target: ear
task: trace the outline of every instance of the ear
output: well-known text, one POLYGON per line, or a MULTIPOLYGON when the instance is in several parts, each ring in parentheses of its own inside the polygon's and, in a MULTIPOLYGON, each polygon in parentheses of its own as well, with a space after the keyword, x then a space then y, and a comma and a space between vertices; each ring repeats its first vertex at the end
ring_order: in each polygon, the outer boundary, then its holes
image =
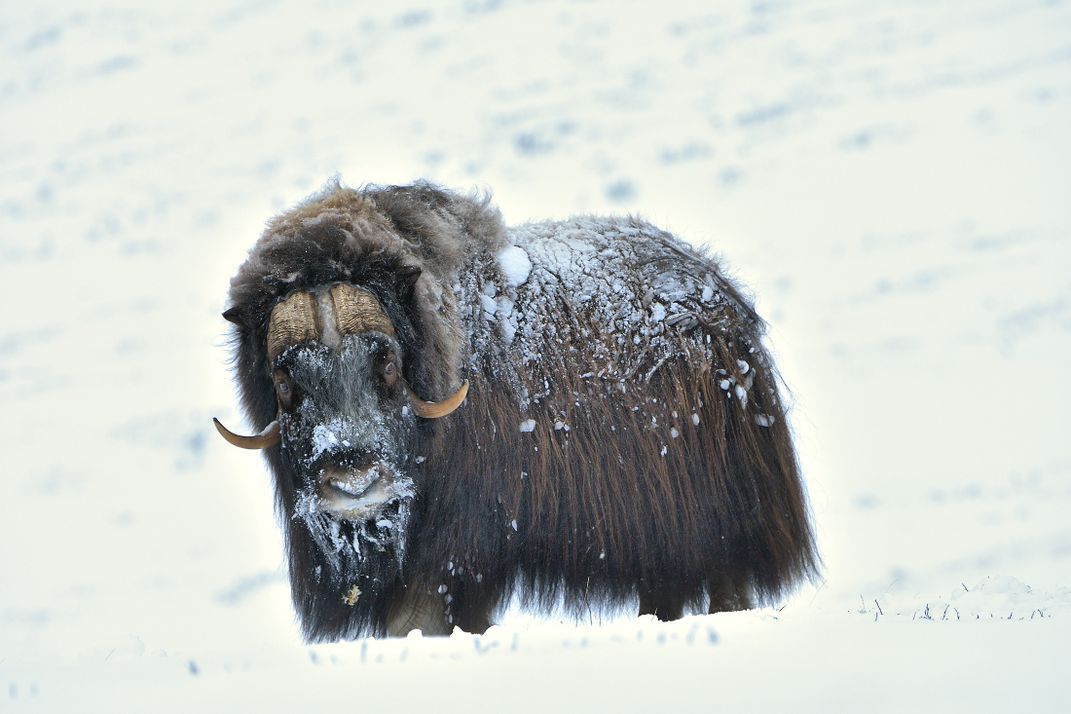
POLYGON ((422 273, 422 268, 415 266, 400 266, 396 273, 396 277, 399 294, 404 303, 412 299, 417 281, 422 273))
POLYGON ((245 327, 245 323, 242 315, 238 307, 232 307, 222 313, 222 317, 226 320, 240 327, 245 327))

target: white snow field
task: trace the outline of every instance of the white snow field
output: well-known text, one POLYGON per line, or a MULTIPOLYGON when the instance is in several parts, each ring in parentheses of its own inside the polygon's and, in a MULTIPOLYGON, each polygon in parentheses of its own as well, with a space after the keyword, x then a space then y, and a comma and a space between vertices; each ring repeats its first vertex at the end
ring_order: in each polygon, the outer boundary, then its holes
POLYGON ((365 711, 1067 711, 1071 697, 1071 84, 1071 4, 1057 0, 664 2, 463 0, 447 2, 64 2, 0 3, 0 710, 16 712, 365 711), (406 182, 424 177, 458 189, 490 188, 508 223, 580 213, 636 213, 696 243, 711 245, 754 294, 791 394, 792 418, 824 557, 824 580, 774 608, 661 623, 627 613, 594 613, 579 623, 511 610, 486 634, 306 646, 294 622, 266 470, 259 455, 230 448, 212 432, 212 415, 241 430, 222 317, 228 281, 268 219, 337 174, 349 184, 406 182))

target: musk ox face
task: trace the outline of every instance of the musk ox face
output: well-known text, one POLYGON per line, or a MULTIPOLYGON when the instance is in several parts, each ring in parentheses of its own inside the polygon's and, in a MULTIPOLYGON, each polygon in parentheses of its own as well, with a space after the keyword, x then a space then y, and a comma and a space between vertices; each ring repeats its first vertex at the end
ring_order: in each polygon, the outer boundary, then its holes
POLYGON ((295 492, 295 517, 303 519, 311 536, 335 567, 356 553, 358 563, 370 552, 391 550, 400 560, 404 553, 404 533, 415 488, 407 469, 415 456, 407 449, 419 418, 432 419, 447 415, 463 402, 468 385, 440 404, 417 399, 405 382, 401 348, 393 323, 372 291, 347 283, 334 283, 292 293, 274 305, 268 322, 265 347, 277 409, 277 418, 255 437, 234 436, 217 421, 217 429, 230 443, 246 448, 278 448, 295 492))
POLYGON ((289 347, 274 361, 273 381, 280 408, 279 419, 281 456, 293 478, 296 495, 294 518, 301 520, 332 570, 345 579, 354 577, 374 557, 388 557, 401 563, 405 556, 405 533, 415 489, 408 471, 410 459, 407 448, 417 418, 406 397, 400 374, 399 348, 395 340, 376 330, 343 336, 336 348, 315 341, 289 347))
POLYGON ((274 365, 273 380, 279 404, 282 453, 296 479, 296 486, 308 512, 321 513, 338 520, 359 522, 377 519, 389 503, 412 497, 412 482, 405 475, 408 458, 404 445, 409 442, 416 418, 407 401, 401 381, 397 342, 379 331, 345 336, 336 350, 317 342, 293 346, 278 356, 274 365))

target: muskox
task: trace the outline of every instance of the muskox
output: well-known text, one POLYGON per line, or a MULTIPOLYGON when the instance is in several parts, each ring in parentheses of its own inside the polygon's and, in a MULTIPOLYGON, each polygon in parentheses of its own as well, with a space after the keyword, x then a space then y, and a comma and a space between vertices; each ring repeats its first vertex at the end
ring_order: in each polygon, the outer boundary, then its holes
POLYGON ((245 413, 261 433, 244 438, 215 425, 235 445, 265 450, 285 533, 293 601, 307 641, 372 636, 486 630, 496 609, 512 596, 534 609, 562 606, 577 611, 639 603, 639 612, 670 620, 701 608, 713 613, 774 601, 817 572, 818 562, 806 499, 773 364, 762 342, 764 325, 748 300, 708 254, 635 217, 583 217, 505 227, 490 201, 430 185, 348 188, 334 183, 270 222, 232 282, 225 318, 234 324, 235 369, 245 413))

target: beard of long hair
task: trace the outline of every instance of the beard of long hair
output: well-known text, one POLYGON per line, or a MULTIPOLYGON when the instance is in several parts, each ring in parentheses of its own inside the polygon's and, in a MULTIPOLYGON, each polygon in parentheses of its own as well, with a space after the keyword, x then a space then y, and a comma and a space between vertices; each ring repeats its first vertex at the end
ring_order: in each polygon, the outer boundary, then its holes
POLYGON ((302 628, 308 641, 317 641, 353 638, 363 634, 381 635, 393 594, 400 588, 408 541, 408 532, 415 490, 411 478, 399 477, 395 482, 395 495, 371 517, 356 521, 341 519, 321 509, 316 492, 299 491, 289 520, 288 537, 290 575, 294 605, 301 615, 302 628))

